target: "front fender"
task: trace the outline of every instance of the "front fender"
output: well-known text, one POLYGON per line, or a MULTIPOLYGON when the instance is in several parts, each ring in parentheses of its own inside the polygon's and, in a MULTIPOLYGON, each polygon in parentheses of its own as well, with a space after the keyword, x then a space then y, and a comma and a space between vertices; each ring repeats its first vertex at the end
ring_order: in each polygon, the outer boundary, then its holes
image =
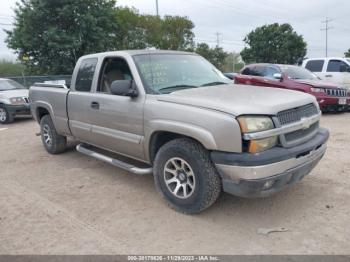
POLYGON ((207 130, 201 127, 192 124, 175 121, 169 120, 153 120, 148 123, 147 132, 148 130, 146 137, 150 139, 155 132, 169 132, 190 137, 196 140, 202 144, 206 148, 212 150, 216 150, 217 146, 216 142, 212 134, 207 130))

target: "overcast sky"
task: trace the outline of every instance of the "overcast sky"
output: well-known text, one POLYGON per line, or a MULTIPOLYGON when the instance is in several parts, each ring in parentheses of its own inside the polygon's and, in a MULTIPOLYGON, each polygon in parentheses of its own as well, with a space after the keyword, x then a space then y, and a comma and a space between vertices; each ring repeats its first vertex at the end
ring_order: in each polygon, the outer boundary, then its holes
MULTIPOLYGON (((188 16, 195 24, 195 33, 197 42, 206 42, 212 46, 216 46, 216 33, 220 32, 220 45, 227 51, 241 51, 244 46, 243 39, 247 33, 259 26, 276 22, 281 23, 290 23, 298 33, 303 35, 308 45, 308 57, 325 56, 325 32, 320 29, 326 25, 321 22, 328 17, 334 20, 329 24, 332 28, 329 32, 329 56, 343 56, 345 51, 350 48, 350 0, 287 0, 209 0, 159 0, 159 7, 160 15, 175 15, 188 16)), ((129 6, 133 6, 142 13, 155 14, 156 10, 155 5, 156 0, 118 0, 118 5, 129 6)), ((11 23, 13 13, 12 8, 14 7, 16 0, 0 1, 0 27, 10 29, 11 27, 5 24, 11 23)), ((8 50, 4 41, 6 35, 1 29, 0 36, 0 58, 6 58, 13 57, 10 50, 8 50)))

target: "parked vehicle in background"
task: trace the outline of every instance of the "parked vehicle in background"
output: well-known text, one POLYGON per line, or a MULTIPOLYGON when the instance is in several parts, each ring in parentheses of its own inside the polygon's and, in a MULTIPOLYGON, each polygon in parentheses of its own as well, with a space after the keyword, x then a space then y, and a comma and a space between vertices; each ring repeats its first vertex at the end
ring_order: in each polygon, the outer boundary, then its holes
POLYGON ((227 72, 229 73, 224 73, 224 75, 228 78, 232 80, 234 80, 237 74, 238 73, 233 73, 232 71, 231 73, 227 72))
POLYGON ((29 102, 28 97, 28 91, 25 87, 18 83, 12 80, 6 79, 0 79, 0 123, 5 124, 13 122, 16 116, 29 116, 31 115, 29 102))
POLYGON ((199 55, 185 52, 137 50, 95 54, 80 58, 73 73, 70 89, 43 85, 30 87, 31 111, 40 125, 43 145, 50 154, 64 152, 68 136, 82 142, 76 147, 79 152, 140 175, 153 173, 157 189, 172 208, 185 213, 197 213, 212 205, 223 191, 242 197, 266 197, 298 182, 314 168, 325 153, 329 132, 319 126, 320 112, 315 98, 307 94, 272 88, 264 89, 252 86, 236 86, 211 64, 199 55))
POLYGON ((322 111, 326 112, 329 111, 346 111, 350 106, 350 91, 344 88, 339 88, 333 83, 320 80, 316 75, 304 68, 296 66, 290 65, 262 64, 252 64, 243 68, 240 74, 236 76, 235 83, 240 84, 260 86, 280 88, 304 92, 315 96, 322 111))
POLYGON ((341 87, 344 87, 350 90, 350 58, 330 57, 332 58, 317 58, 307 59, 303 61, 302 66, 307 69, 314 73, 322 79, 336 84, 341 87))

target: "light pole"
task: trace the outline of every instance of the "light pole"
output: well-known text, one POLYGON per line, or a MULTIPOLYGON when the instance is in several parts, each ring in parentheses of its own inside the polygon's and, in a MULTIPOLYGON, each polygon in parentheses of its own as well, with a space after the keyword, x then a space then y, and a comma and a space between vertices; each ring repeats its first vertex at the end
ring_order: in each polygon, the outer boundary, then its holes
POLYGON ((158 0, 156 0, 156 15, 159 16, 159 9, 158 0))

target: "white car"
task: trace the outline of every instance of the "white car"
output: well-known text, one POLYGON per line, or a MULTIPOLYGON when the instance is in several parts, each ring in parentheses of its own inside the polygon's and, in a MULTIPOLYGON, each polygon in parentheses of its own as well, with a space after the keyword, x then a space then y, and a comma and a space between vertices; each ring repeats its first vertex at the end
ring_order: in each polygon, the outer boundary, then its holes
POLYGON ((337 84, 341 87, 346 87, 344 88, 350 89, 350 58, 329 57, 327 58, 317 58, 307 59, 303 61, 302 67, 306 68, 314 73, 323 80, 326 80, 337 84))
POLYGON ((0 78, 0 124, 7 124, 13 122, 16 116, 31 116, 29 99, 28 98, 28 89, 16 82, 12 80, 0 78))

